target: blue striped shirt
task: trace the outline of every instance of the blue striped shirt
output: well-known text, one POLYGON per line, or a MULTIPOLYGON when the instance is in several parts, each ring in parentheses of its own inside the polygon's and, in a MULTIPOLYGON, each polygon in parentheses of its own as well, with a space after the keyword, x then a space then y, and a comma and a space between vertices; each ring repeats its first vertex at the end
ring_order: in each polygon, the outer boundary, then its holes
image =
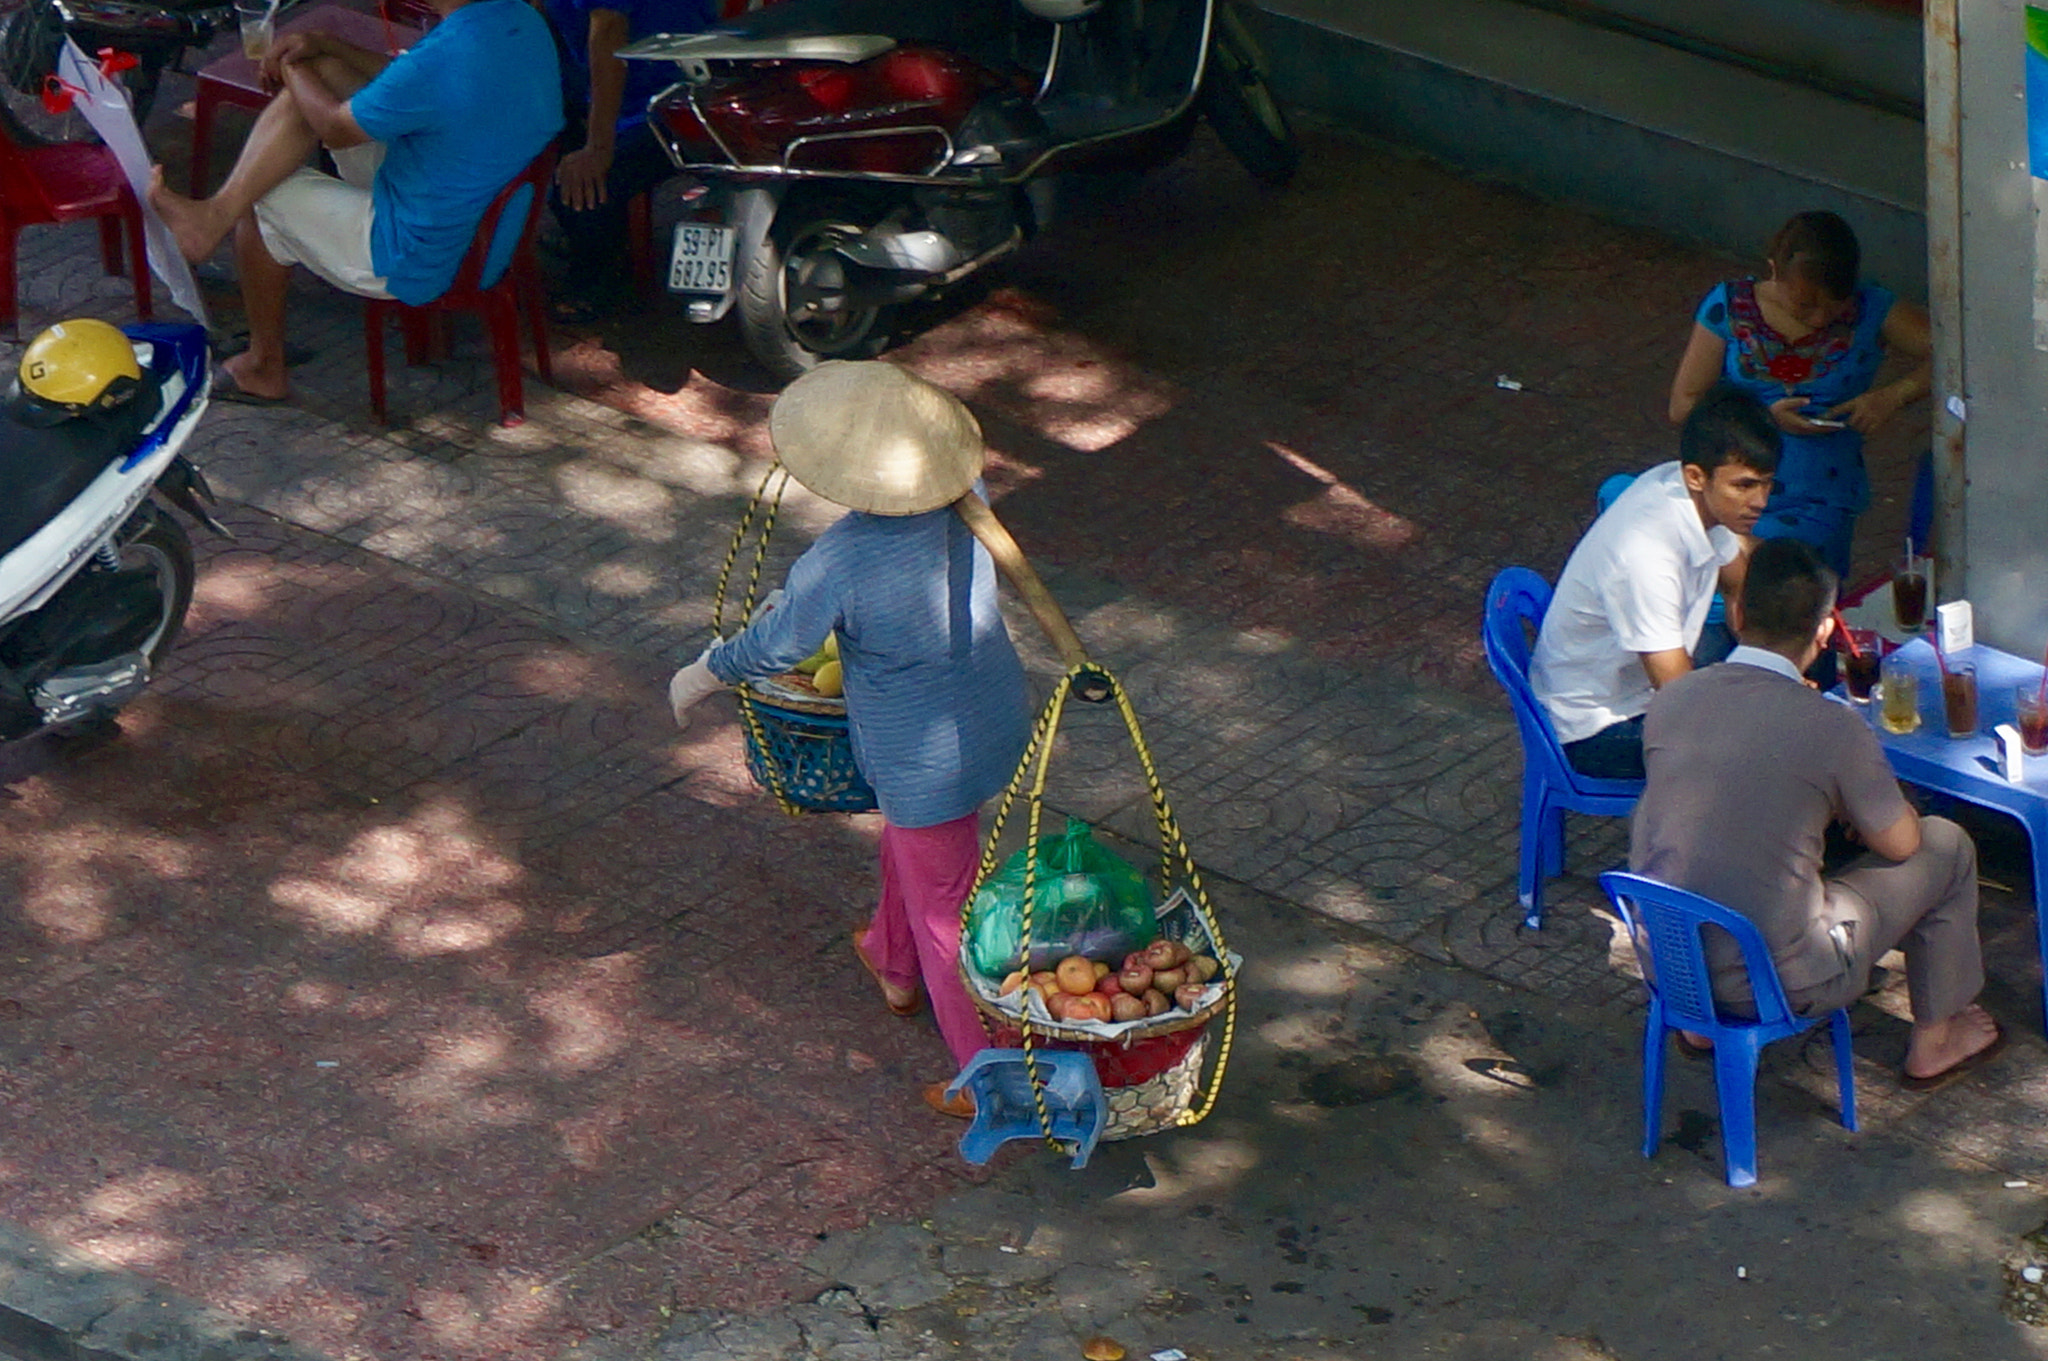
POLYGON ((822 646, 829 632, 838 630, 854 756, 890 824, 907 828, 927 827, 964 816, 1003 788, 1021 757, 1033 716, 1025 676, 999 611, 995 565, 958 516, 950 508, 900 518, 852 512, 834 524, 792 565, 780 604, 708 654, 709 670, 726 684, 783 673, 822 646))

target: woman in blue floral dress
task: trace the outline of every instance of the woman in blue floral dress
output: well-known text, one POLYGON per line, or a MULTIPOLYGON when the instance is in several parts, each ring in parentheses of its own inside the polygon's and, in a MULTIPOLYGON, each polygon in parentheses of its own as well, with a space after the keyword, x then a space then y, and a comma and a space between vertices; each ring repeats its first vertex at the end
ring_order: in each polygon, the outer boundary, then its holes
POLYGON ((1863 459, 1863 439, 1931 390, 1932 345, 1928 316, 1923 308, 1898 300, 1886 288, 1859 280, 1861 248, 1845 220, 1829 211, 1796 215, 1777 232, 1768 251, 1769 274, 1718 284, 1703 300, 1670 393, 1670 418, 1680 424, 1707 389, 1724 379, 1745 389, 1767 407, 1785 436, 1775 491, 1754 532, 1760 538, 1792 537, 1815 546, 1838 573, 1848 573, 1856 517, 1869 503, 1869 482, 1863 459), (1896 352, 1915 362, 1907 374, 1882 386, 1872 386, 1887 355, 1896 352))

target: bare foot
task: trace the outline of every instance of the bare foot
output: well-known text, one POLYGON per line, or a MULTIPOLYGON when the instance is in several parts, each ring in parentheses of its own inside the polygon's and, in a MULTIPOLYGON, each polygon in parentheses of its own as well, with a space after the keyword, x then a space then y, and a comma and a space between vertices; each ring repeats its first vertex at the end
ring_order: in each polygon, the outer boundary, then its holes
POLYGON ((1947 1020, 1913 1027, 1904 1069, 1906 1076, 1917 1079, 1935 1076, 1991 1046, 1999 1039, 1999 1028, 1995 1020, 1981 1006, 1973 1004, 1947 1020))
POLYGON ((210 200, 195 200, 170 190, 165 183, 162 166, 154 166, 148 196, 152 205, 170 228, 182 254, 189 262, 197 263, 211 256, 226 234, 229 223, 215 223, 210 200))
POLYGON ((289 385, 282 365, 259 368, 250 361, 250 352, 246 351, 222 361, 220 367, 241 392, 258 397, 282 399, 289 396, 289 385))

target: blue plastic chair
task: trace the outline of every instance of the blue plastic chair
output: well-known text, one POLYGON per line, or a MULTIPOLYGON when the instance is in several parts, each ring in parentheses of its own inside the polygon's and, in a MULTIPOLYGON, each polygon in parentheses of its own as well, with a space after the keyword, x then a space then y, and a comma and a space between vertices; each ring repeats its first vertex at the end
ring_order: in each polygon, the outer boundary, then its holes
MULTIPOLYGON (((1035 1104, 1031 1074, 1022 1049, 985 1049, 978 1052, 947 1087, 948 1098, 965 1088, 973 1097, 976 1111, 959 1145, 962 1156, 975 1165, 985 1164, 1002 1143, 1015 1139, 1040 1139, 1045 1133, 1035 1104)), ((1032 1052, 1042 1082, 1053 1138, 1072 1145, 1074 1170, 1084 1168, 1108 1119, 1107 1103, 1092 1056, 1082 1051, 1037 1049, 1032 1052)))
POLYGON ((1564 871, 1563 814, 1568 811, 1606 816, 1627 816, 1643 788, 1640 781, 1597 779, 1579 774, 1567 762, 1549 716, 1529 686, 1528 671, 1534 633, 1539 629, 1553 593, 1549 584, 1530 568, 1503 568, 1488 587, 1482 637, 1488 663, 1510 698, 1520 734, 1524 760, 1518 888, 1526 926, 1541 928, 1543 881, 1564 871))
MULTIPOLYGON (((1762 936, 1748 918, 1700 896, 1630 872, 1612 871, 1599 879, 1620 913, 1640 953, 1646 943, 1650 957, 1645 968, 1649 997, 1644 1043, 1645 1158, 1653 1157, 1659 1145, 1667 1030, 1684 1029, 1712 1037, 1727 1184, 1740 1188, 1756 1182, 1755 1086, 1761 1048, 1769 1042, 1803 1033, 1822 1020, 1793 1014, 1762 936), (1702 935, 1708 924, 1724 930, 1737 941, 1748 973, 1758 1015, 1757 1021, 1724 1020, 1714 1004, 1702 935)), ((1841 1124, 1851 1132, 1857 1130, 1851 1037, 1847 1008, 1829 1013, 1838 1076, 1841 1124)))

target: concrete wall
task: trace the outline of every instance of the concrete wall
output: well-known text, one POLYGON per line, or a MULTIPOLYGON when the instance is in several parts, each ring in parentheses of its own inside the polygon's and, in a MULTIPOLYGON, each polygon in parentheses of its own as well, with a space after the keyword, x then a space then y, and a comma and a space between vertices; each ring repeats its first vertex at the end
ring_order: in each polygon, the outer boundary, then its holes
POLYGON ((1964 430, 1966 588, 1977 612, 1979 637, 2013 652, 2039 657, 2048 641, 2048 355, 2033 345, 2033 279, 2036 271, 2034 190, 2028 162, 2023 81, 2022 4, 2017 0, 1960 0, 1961 323, 1964 430))
POLYGON ((1900 8, 1873 4, 1865 0, 1567 0, 1571 5, 1609 12, 1650 25, 1699 38, 1720 47, 1750 55, 1792 73, 1807 73, 1829 84, 1870 89, 1917 105, 1921 97, 1921 32, 1918 14, 1900 8))

